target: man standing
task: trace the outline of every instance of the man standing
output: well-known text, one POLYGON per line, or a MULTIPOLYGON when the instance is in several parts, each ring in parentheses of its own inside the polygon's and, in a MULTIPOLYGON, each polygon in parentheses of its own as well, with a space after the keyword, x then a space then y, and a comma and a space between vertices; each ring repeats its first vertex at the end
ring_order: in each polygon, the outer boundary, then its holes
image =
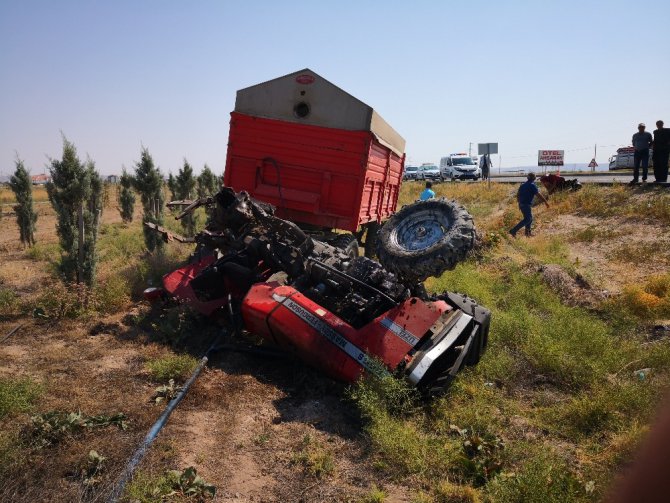
POLYGON ((654 131, 653 150, 653 167, 656 182, 667 182, 668 172, 668 163, 670 155, 670 128, 664 128, 664 122, 660 120, 656 122, 657 130, 654 131))
POLYGON ((520 210, 523 216, 522 220, 513 228, 508 232, 514 237, 516 237, 516 233, 524 226, 526 236, 531 236, 531 225, 533 220, 532 211, 532 203, 536 194, 549 208, 548 200, 540 193, 538 188, 535 183, 536 175, 532 172, 527 175, 527 181, 520 185, 517 195, 517 199, 520 210))
POLYGON ((631 184, 639 183, 639 175, 640 163, 642 166, 642 181, 645 182, 647 178, 649 155, 649 150, 653 140, 651 134, 645 131, 646 126, 643 122, 638 125, 638 132, 632 136, 632 142, 634 149, 634 178, 631 182, 631 184))
POLYGON ((488 180, 490 176, 490 171, 491 163, 490 158, 488 154, 484 154, 481 158, 480 161, 480 166, 482 178, 482 180, 488 180))
POLYGON ((425 188, 420 195, 420 200, 422 201, 430 199, 432 199, 435 197, 435 193, 432 189, 432 182, 428 181, 427 181, 425 185, 425 188))

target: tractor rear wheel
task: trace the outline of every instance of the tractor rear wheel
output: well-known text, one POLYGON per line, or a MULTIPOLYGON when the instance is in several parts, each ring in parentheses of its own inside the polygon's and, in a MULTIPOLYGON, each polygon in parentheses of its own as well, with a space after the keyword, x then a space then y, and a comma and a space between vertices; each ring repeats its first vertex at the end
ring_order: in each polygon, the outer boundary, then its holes
POLYGON ((382 227, 378 235, 377 256, 384 267, 407 280, 419 282, 431 276, 439 276, 445 271, 454 268, 474 246, 476 234, 472 218, 461 204, 443 198, 420 201, 404 207, 387 221, 382 227))

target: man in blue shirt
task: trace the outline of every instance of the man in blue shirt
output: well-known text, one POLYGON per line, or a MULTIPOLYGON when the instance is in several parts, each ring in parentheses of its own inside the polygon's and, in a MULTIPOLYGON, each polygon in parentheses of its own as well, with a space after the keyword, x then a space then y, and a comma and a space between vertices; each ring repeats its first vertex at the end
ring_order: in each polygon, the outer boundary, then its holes
POLYGON ((427 180, 424 191, 420 194, 420 200, 422 201, 430 199, 435 198, 435 192, 431 189, 432 185, 432 182, 428 181, 427 180))
POLYGON ((517 199, 520 210, 524 218, 508 232, 514 237, 516 237, 516 233, 524 226, 526 236, 531 236, 531 225, 533 220, 532 213, 532 204, 533 200, 536 195, 544 202, 547 207, 549 206, 547 199, 540 193, 535 181, 536 177, 534 173, 529 173, 527 176, 527 181, 520 185, 517 195, 517 199))

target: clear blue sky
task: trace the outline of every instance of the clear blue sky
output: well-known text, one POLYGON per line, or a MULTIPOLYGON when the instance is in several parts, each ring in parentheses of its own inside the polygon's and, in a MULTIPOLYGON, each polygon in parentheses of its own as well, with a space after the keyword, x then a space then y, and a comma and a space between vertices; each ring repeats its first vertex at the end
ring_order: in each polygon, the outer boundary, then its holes
POLYGON ((144 144, 164 173, 177 171, 186 157, 198 171, 206 162, 219 174, 224 169, 229 117, 236 90, 307 67, 374 107, 407 141, 407 156, 413 163, 436 162, 446 153, 467 150, 469 142, 499 142, 503 167, 534 164, 538 148, 565 149, 567 162, 589 162, 595 142, 600 145, 598 159, 602 165, 618 145, 627 145, 641 120, 652 130, 660 117, 670 126, 670 56, 668 49, 670 2, 592 1, 278 1, 66 1, 0 0, 0 170, 6 174, 12 169, 16 150, 35 174, 42 171, 49 157, 61 155, 61 131, 76 145, 82 157, 89 154, 103 174, 119 173, 122 164, 132 168, 144 144))

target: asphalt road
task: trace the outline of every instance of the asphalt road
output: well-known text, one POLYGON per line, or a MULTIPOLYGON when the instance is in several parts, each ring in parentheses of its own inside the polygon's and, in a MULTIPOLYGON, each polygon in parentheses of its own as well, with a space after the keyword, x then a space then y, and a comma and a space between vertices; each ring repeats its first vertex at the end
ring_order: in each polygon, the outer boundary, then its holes
MULTIPOLYGON (((606 184, 610 184, 614 182, 621 183, 629 183, 632 179, 632 174, 604 173, 603 174, 589 175, 565 175, 565 179, 572 179, 577 178, 578 181, 583 184, 587 183, 606 184)), ((526 178, 525 176, 494 176, 491 178, 492 182, 515 183, 522 183, 526 178)), ((653 174, 649 178, 649 182, 653 182, 653 174)))

